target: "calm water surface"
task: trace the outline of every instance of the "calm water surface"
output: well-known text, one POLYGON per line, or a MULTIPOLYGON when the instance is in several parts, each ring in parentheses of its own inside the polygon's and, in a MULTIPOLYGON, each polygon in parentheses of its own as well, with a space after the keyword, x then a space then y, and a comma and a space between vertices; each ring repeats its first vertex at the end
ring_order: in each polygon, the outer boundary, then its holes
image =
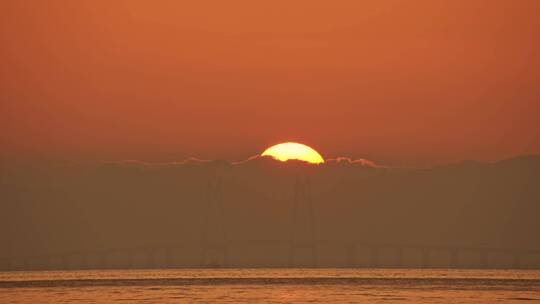
POLYGON ((379 269, 169 269, 165 270, 123 270, 0 272, 0 303, 236 303, 240 302, 257 303, 463 303, 540 303, 540 271, 515 270, 379 269))

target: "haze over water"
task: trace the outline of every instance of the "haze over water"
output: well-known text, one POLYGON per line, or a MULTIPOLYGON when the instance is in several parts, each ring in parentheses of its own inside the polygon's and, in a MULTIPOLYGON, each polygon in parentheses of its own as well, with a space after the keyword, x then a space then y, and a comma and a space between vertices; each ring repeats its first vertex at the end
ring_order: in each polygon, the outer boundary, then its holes
POLYGON ((469 303, 540 303, 540 270, 468 270, 446 269, 166 269, 157 270, 120 270, 0 272, 0 303, 217 303, 277 303, 281 302, 310 303, 469 303))

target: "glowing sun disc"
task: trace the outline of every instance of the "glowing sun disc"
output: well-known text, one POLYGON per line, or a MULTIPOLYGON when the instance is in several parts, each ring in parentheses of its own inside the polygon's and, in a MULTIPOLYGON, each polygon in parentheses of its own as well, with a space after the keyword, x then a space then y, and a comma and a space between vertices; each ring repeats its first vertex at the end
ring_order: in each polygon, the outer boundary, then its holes
POLYGON ((270 156, 280 161, 286 161, 290 159, 305 161, 310 163, 317 164, 324 163, 324 159, 317 151, 310 147, 306 145, 298 143, 292 142, 286 142, 279 144, 275 145, 268 148, 260 155, 265 156, 270 156))

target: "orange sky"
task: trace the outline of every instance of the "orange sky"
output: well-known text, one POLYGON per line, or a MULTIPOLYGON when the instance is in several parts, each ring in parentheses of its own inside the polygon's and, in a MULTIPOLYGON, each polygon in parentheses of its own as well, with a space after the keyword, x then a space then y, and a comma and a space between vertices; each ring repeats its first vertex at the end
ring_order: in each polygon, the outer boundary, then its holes
POLYGON ((0 2, 0 158, 4 162, 27 161, 87 161, 133 159, 152 161, 173 161, 190 156, 239 160, 260 152, 270 145, 282 141, 299 141, 313 146, 326 157, 347 156, 355 158, 363 157, 387 164, 428 165, 471 159, 490 161, 522 154, 540 154, 540 0, 433 1, 233 1, 41 1, 5 0, 0 2))

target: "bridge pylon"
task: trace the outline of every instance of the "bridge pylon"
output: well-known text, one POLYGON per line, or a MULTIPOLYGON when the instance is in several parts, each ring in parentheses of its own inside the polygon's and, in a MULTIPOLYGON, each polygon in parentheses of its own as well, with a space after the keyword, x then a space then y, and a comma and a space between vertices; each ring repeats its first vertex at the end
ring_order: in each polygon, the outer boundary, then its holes
POLYGON ((302 176, 297 176, 295 182, 293 192, 293 202, 291 218, 291 240, 289 250, 289 267, 294 267, 296 263, 295 258, 297 251, 308 251, 311 256, 311 266, 316 267, 318 262, 317 251, 317 246, 314 235, 313 206, 311 188, 311 181, 309 176, 304 175, 302 176))
POLYGON ((214 267, 228 266, 228 250, 223 201, 223 180, 221 176, 216 173, 207 183, 205 194, 205 205, 201 243, 201 266, 205 267, 209 266, 214 267))

